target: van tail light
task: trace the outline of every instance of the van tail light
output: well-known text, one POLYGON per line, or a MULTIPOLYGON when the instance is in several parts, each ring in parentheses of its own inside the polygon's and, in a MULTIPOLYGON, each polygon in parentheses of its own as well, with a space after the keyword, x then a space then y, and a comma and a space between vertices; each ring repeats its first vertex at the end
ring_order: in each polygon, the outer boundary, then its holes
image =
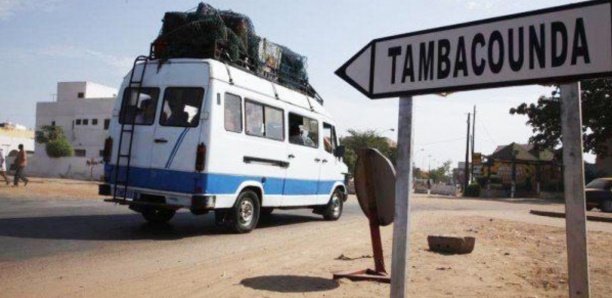
POLYGON ((201 172, 204 170, 205 165, 206 153, 206 149, 207 149, 204 143, 200 143, 197 147, 196 158, 196 163, 195 165, 196 171, 201 172))
POLYGON ((104 144, 103 156, 103 160, 105 163, 109 163, 111 159, 113 144, 113 140, 111 137, 107 137, 104 144))

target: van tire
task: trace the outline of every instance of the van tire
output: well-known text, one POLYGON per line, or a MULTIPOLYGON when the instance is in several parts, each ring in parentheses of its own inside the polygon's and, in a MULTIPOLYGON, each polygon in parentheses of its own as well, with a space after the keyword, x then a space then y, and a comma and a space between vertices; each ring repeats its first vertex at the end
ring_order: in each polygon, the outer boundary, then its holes
POLYGON ((343 198, 344 194, 337 188, 332 195, 329 202, 325 207, 323 211, 323 216, 325 220, 332 221, 338 220, 341 217, 343 209, 343 203, 344 199, 343 198))
POLYGON ((238 197, 234 206, 230 211, 232 223, 231 224, 232 229, 237 233, 247 233, 253 230, 257 225, 260 215, 260 203, 258 195, 254 191, 248 190, 244 190, 238 197))
POLYGON ((147 222, 157 224, 163 223, 167 223, 170 220, 172 219, 176 212, 177 211, 172 209, 156 208, 144 208, 141 213, 147 222))

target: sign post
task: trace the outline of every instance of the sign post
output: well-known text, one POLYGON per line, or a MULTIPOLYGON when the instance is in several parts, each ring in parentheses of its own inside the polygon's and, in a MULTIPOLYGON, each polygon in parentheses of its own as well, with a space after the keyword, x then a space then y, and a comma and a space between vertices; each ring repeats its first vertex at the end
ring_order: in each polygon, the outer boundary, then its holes
POLYGON ((411 96, 406 97, 401 97, 399 101, 397 159, 396 166, 397 168, 395 190, 395 211, 393 231, 393 240, 391 280, 391 297, 403 297, 407 296, 407 289, 405 282, 408 276, 408 266, 410 222, 408 214, 410 213, 410 193, 412 182, 412 170, 413 126, 413 100, 411 96))
POLYGON ((584 180, 584 173, 582 131, 582 125, 580 91, 580 83, 575 82, 560 85, 561 97, 561 119, 563 155, 565 212, 566 212, 566 231, 569 285, 570 297, 589 297, 589 282, 586 227, 584 180))
MULTIPOLYGON (((550 8, 376 39, 370 42, 336 71, 337 75, 371 99, 400 97, 395 217, 394 221, 391 290, 391 297, 405 297, 408 268, 409 226, 409 193, 411 180, 412 120, 412 96, 518 85, 575 82, 584 79, 612 76, 612 0, 596 0, 550 8)), ((580 111, 578 83, 562 85, 563 107, 562 115, 565 174, 566 212, 570 297, 589 296, 585 218, 584 183, 580 111)))

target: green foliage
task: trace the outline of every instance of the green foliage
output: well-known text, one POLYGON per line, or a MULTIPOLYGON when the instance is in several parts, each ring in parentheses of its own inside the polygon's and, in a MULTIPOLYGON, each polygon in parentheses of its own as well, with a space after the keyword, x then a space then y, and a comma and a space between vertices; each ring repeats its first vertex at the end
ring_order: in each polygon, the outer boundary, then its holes
POLYGON ((42 130, 36 131, 35 136, 35 141, 38 143, 46 144, 50 141, 59 139, 60 138, 64 137, 64 133, 62 128, 58 126, 45 125, 40 129, 42 130))
POLYGON ((68 157, 73 155, 73 149, 71 145, 65 137, 59 139, 51 141, 46 144, 46 152, 48 156, 53 158, 68 157))
POLYGON ((35 141, 38 143, 46 144, 46 152, 49 157, 55 158, 73 156, 73 149, 71 145, 65 136, 62 128, 58 126, 51 126, 47 125, 42 127, 40 131, 36 131, 35 141))
MULTIPOLYGON (((612 148, 607 148, 606 143, 612 136, 612 117, 610 111, 612 111, 612 79, 595 79, 581 82, 581 89, 584 147, 585 152, 592 152, 599 155, 606 155, 612 148)), ((528 104, 524 103, 516 107, 510 109, 510 114, 526 115, 528 119, 526 123, 531 126, 534 135, 530 137, 529 142, 535 145, 539 148, 555 148, 561 144, 560 108, 559 91, 558 87, 551 97, 540 97, 536 104, 528 104)))
POLYGON ((471 184, 469 184, 467 188, 465 190, 463 194, 464 197, 479 197, 480 195, 481 188, 479 184, 475 183, 471 184))
POLYGON ((397 148, 389 146, 388 139, 382 136, 374 130, 359 131, 350 129, 352 130, 348 130, 349 136, 341 138, 341 144, 346 147, 345 152, 344 161, 347 165, 350 173, 354 173, 354 169, 357 158, 356 150, 360 148, 374 148, 379 150, 384 155, 391 160, 392 163, 395 164, 397 153, 397 148))
POLYGON ((445 162, 444 161, 443 165, 430 171, 429 176, 430 179, 433 179, 434 183, 442 182, 446 183, 450 181, 452 178, 452 173, 451 166, 452 162, 449 160, 445 162))

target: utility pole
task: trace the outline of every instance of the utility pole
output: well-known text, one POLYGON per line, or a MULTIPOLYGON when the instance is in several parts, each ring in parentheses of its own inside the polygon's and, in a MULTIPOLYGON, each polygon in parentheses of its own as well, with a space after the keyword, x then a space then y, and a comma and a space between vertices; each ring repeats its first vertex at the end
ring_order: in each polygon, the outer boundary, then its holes
POLYGON ((471 179, 474 179, 474 168, 473 159, 475 148, 475 139, 476 113, 476 106, 475 104, 473 110, 472 125, 471 147, 471 157, 472 161, 471 168, 471 179))
POLYGON ((463 188, 464 194, 466 190, 468 185, 470 176, 469 167, 469 162, 470 142, 470 118, 471 114, 469 113, 468 112, 467 125, 466 148, 465 156, 464 177, 464 186, 463 188))

